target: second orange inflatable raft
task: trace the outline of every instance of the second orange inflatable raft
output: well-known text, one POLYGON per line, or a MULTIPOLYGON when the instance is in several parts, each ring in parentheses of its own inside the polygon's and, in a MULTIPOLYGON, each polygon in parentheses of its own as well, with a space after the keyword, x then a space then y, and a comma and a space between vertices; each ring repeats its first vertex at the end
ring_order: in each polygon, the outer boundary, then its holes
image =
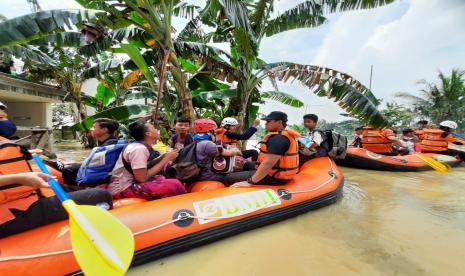
MULTIPOLYGON (((135 255, 132 265, 141 264, 164 256, 183 251, 233 235, 282 220, 334 203, 342 190, 344 179, 336 164, 330 158, 322 157, 305 163, 298 175, 285 186, 255 186, 251 188, 218 188, 214 183, 198 184, 193 188, 191 193, 163 199, 124 206, 110 211, 133 231, 136 242, 135 255)), ((68 222, 62 221, 4 238, 0 240, 0 270, 3 275, 59 275, 81 273, 71 250, 68 222)))
MULTIPOLYGON (((374 170, 391 171, 419 171, 432 170, 432 168, 425 162, 414 154, 399 156, 389 156, 378 154, 362 148, 352 147, 348 147, 346 158, 342 160, 338 160, 338 164, 349 167, 374 170)), ((422 155, 429 157, 441 162, 454 166, 458 165, 462 161, 455 157, 446 155, 427 153, 422 153, 422 155)))

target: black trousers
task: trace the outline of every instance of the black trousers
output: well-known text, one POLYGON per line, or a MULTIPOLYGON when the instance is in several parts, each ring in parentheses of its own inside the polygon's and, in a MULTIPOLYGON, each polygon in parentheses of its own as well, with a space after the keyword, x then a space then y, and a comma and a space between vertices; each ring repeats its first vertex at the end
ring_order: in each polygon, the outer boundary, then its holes
MULTIPOLYGON (((30 206, 25 212, 17 209, 10 209, 16 218, 0 225, 0 238, 11 235, 51 223, 66 219, 68 218, 68 214, 62 206, 62 204, 56 196, 46 198, 41 198, 30 206)), ((91 205, 96 205, 100 203, 107 203, 112 208, 112 198, 110 193, 105 189, 97 188, 88 189, 74 192, 68 194, 68 196, 78 204, 91 205)))
POLYGON ((246 159, 249 158, 251 158, 252 161, 257 161, 258 157, 258 151, 253 149, 248 149, 250 150, 243 150, 242 153, 242 157, 246 159))
POLYGON ((62 174, 63 180, 66 184, 70 185, 77 186, 77 184, 76 180, 78 172, 81 166, 81 164, 77 163, 75 164, 66 165, 62 171, 62 174))
MULTIPOLYGON (((231 173, 226 176, 224 182, 226 186, 229 186, 237 182, 245 181, 250 177, 255 174, 256 170, 252 170, 248 171, 244 171, 231 173)), ((289 181, 280 179, 276 179, 268 175, 266 177, 259 181, 256 185, 273 185, 275 186, 284 185, 289 181)))

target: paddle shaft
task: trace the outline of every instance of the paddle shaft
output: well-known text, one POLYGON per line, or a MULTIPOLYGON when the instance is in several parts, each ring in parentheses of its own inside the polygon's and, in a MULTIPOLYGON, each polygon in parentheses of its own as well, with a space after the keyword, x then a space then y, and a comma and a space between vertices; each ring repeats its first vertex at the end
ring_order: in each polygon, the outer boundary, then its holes
MULTIPOLYGON (((80 212, 79 207, 69 197, 56 180, 52 178, 48 180, 57 196, 63 204, 63 206, 70 216, 70 220, 74 220, 77 224, 79 228, 79 231, 83 231, 87 235, 90 242, 94 243, 96 249, 108 264, 121 271, 126 271, 125 265, 119 258, 110 245, 101 236, 95 228, 95 226, 80 212)), ((37 154, 32 154, 33 158, 42 172, 50 175, 49 171, 37 154)))
MULTIPOLYGON (((52 178, 51 177, 48 181, 55 193, 61 202, 63 202, 70 199, 66 192, 63 189, 56 179, 52 178)), ((50 175, 50 172, 42 161, 37 154, 32 154, 32 156, 35 162, 41 171, 42 172, 46 174, 50 175)))

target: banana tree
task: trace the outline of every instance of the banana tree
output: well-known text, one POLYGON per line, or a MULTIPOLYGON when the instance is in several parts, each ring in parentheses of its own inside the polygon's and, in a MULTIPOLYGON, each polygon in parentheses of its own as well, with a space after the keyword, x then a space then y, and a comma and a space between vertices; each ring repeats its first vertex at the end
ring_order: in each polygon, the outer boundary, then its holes
MULTIPOLYGON (((276 34, 295 29, 316 27, 326 22, 325 13, 336 12, 357 9, 374 8, 394 1, 392 0, 362 0, 340 1, 329 0, 315 1, 306 1, 288 10, 282 12, 277 16, 273 16, 275 0, 260 0, 256 1, 236 0, 208 0, 200 15, 203 24, 216 29, 205 36, 215 42, 226 42, 230 44, 232 60, 230 64, 234 71, 234 75, 237 80, 237 95, 232 106, 236 108, 230 112, 239 115, 240 120, 244 122, 246 118, 246 112, 251 104, 251 96, 256 92, 264 79, 269 78, 273 81, 277 79, 285 81, 289 80, 285 73, 277 74, 287 70, 296 73, 295 66, 299 66, 312 70, 317 70, 321 68, 306 65, 284 64, 266 64, 258 56, 262 39, 276 34)), ((327 90, 312 90, 322 96, 331 96, 343 107, 353 114, 357 114, 364 118, 363 111, 369 115, 364 120, 374 125, 381 125, 386 124, 376 107, 376 101, 369 90, 356 90, 363 87, 356 85, 357 81, 343 73, 333 70, 323 71, 325 72, 314 71, 306 73, 316 78, 325 78, 330 71, 331 81, 323 81, 327 90), (346 81, 338 77, 347 77, 351 80, 346 81), (357 103, 357 107, 352 107, 350 103, 357 103), (363 93, 352 93, 356 91, 363 93)), ((313 83, 310 88, 323 88, 323 84, 313 83)), ((300 80, 306 84, 306 79, 300 80)))
MULTIPOLYGON (((179 16, 192 17, 196 6, 187 4, 183 1, 163 0, 159 1, 145 0, 127 0, 115 2, 110 0, 106 1, 98 0, 78 0, 77 2, 86 8, 102 10, 106 12, 107 16, 101 18, 101 22, 113 26, 126 26, 130 24, 144 30, 149 37, 148 43, 157 47, 162 55, 160 60, 167 59, 167 64, 171 79, 180 100, 183 114, 194 119, 194 110, 192 104, 192 96, 186 85, 187 78, 177 57, 174 46, 172 34, 173 33, 172 22, 173 16, 179 16)), ((124 51, 130 55, 135 54, 134 45, 121 47, 124 51)), ((165 70, 161 67, 159 73, 165 70)), ((159 78, 165 79, 164 74, 159 78)), ((160 87, 165 86, 161 82, 160 87)))

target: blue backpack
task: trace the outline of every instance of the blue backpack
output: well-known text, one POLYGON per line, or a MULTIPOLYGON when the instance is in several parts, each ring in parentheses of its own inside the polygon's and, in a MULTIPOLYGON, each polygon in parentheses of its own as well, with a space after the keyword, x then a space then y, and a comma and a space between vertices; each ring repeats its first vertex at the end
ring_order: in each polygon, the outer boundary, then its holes
POLYGON ((121 139, 117 143, 112 145, 95 147, 84 161, 81 166, 78 172, 76 180, 79 186, 94 186, 99 184, 108 183, 112 171, 123 149, 126 144, 125 140, 121 139))

